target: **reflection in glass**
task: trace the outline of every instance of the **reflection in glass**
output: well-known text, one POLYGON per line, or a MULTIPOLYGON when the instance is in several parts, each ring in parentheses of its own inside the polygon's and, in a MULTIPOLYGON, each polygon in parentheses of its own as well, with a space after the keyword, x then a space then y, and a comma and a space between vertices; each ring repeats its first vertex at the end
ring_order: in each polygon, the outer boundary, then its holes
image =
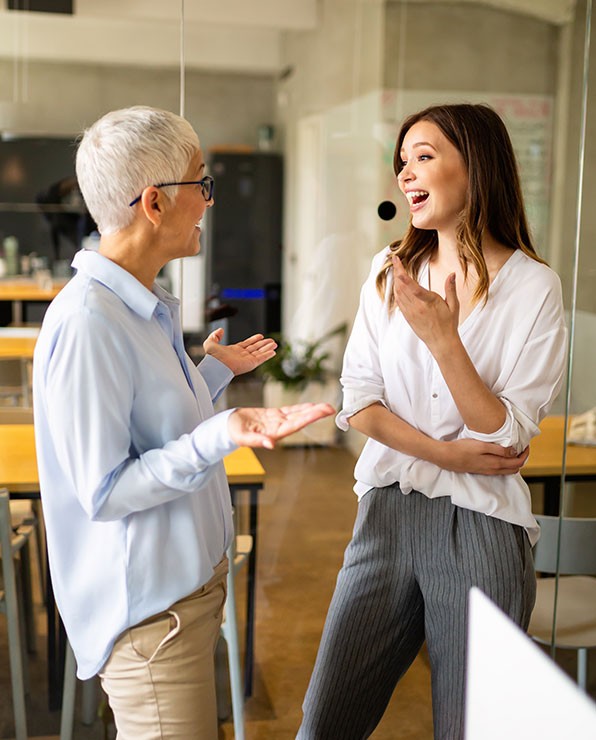
POLYGON ((571 288, 570 342, 568 372, 565 400, 565 428, 561 482, 561 502, 557 532, 556 571, 553 593, 554 604, 551 639, 551 653, 554 657, 556 648, 579 648, 577 659, 578 684, 587 690, 587 648, 596 645, 596 636, 586 631, 586 619, 593 615, 596 602, 596 579, 589 576, 596 574, 596 537, 579 537, 575 531, 581 527, 586 530, 594 526, 596 513, 593 496, 593 489, 596 470, 596 420, 593 384, 595 316, 593 250, 589 248, 593 231, 591 210, 583 208, 584 192, 590 194, 594 188, 592 160, 594 155, 588 133, 593 123, 593 113, 588 94, 591 51, 591 27, 592 1, 586 0, 584 16, 579 6, 576 35, 583 29, 583 43, 575 53, 578 67, 581 58, 582 79, 576 94, 580 101, 578 118, 580 125, 577 164, 577 198, 575 214, 574 254, 566 271, 571 288))

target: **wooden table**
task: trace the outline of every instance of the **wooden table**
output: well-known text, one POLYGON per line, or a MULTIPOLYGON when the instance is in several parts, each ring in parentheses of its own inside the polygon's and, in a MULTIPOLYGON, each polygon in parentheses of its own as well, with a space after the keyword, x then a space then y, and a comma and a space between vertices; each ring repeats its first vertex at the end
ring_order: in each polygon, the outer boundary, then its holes
POLYGON ((17 277, 13 278, 0 280, 0 301, 12 301, 13 311, 12 319, 13 323, 22 323, 23 319, 23 302, 48 302, 52 300, 69 281, 64 279, 58 280, 52 280, 51 288, 42 288, 34 279, 23 277, 17 277))
MULTIPOLYGON (((531 441, 529 458, 521 473, 528 483, 544 483, 544 514, 559 516, 560 495, 564 442, 564 416, 547 416, 540 425, 541 434, 531 441)), ((566 450, 566 459, 565 482, 596 481, 596 447, 581 446, 568 444, 566 450)))
MULTIPOLYGON (((239 490, 247 490, 250 494, 250 533, 253 538, 253 547, 248 564, 248 587, 246 621, 245 685, 245 695, 251 696, 254 655, 254 616, 255 606, 258 506, 258 491, 263 487, 265 472, 253 451, 248 448, 240 448, 224 459, 233 502, 239 490)), ((39 498, 39 483, 33 425, 0 425, 0 488, 7 488, 12 498, 39 498)), ((49 574, 47 578, 48 602, 48 680, 50 692, 50 707, 57 710, 60 706, 64 659, 64 637, 55 619, 54 599, 49 574)))
POLYGON ((4 359, 15 358, 19 358, 32 359, 37 337, 9 336, 1 334, 0 328, 0 358, 4 359))

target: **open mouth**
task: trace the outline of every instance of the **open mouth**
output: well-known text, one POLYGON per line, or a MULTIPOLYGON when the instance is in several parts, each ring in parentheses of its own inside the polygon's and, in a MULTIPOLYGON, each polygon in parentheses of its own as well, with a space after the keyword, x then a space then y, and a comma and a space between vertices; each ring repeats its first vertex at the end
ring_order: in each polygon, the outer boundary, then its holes
POLYGON ((410 191, 406 193, 406 196, 410 205, 411 206, 418 205, 426 201, 429 197, 429 193, 425 191, 419 190, 417 191, 410 191))
POLYGON ((201 229, 202 229, 202 219, 200 219, 200 221, 195 224, 195 227, 201 229))

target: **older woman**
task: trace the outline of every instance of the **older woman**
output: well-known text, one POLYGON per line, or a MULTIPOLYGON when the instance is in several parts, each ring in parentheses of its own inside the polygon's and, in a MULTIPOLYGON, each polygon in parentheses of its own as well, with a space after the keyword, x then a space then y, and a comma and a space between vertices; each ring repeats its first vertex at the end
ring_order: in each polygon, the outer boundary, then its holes
POLYGON ((101 234, 99 252, 80 251, 74 259, 76 274, 48 309, 36 348, 34 378, 36 442, 52 579, 57 602, 83 680, 99 673, 114 712, 119 738, 217 738, 213 656, 225 599, 226 551, 233 533, 230 499, 222 458, 240 445, 271 448, 276 440, 333 411, 326 405, 307 405, 285 409, 236 409, 214 415, 213 402, 235 374, 248 372, 275 354, 275 343, 258 335, 234 346, 222 346, 217 331, 205 341, 206 357, 197 368, 184 351, 178 301, 154 282, 159 271, 169 260, 198 253, 202 216, 213 203, 213 180, 207 176, 199 139, 188 122, 169 112, 136 106, 105 115, 85 132, 77 153, 77 175, 84 198, 101 234))

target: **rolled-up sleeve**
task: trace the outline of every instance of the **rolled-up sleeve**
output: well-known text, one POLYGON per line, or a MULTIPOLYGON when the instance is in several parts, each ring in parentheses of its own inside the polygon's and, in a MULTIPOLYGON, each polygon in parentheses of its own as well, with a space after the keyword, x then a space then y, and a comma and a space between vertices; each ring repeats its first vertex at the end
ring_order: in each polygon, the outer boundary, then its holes
POLYGON ((360 303, 351 334, 346 348, 340 381, 343 389, 343 406, 336 418, 336 424, 343 431, 347 431, 349 427, 348 419, 361 410, 375 403, 381 403, 386 406, 385 395, 385 387, 379 359, 378 337, 379 313, 384 309, 384 305, 377 292, 375 282, 382 260, 376 258, 373 262, 371 271, 361 290, 360 303))
POLYGON ((519 453, 529 445, 531 438, 540 434, 539 425, 551 406, 562 386, 565 372, 567 349, 567 333, 565 325, 561 316, 555 328, 543 335, 533 338, 526 343, 504 388, 496 392, 496 396, 500 399, 506 409, 506 420, 500 429, 490 434, 485 434, 471 430, 465 425, 460 436, 498 444, 504 447, 512 447, 519 453))

